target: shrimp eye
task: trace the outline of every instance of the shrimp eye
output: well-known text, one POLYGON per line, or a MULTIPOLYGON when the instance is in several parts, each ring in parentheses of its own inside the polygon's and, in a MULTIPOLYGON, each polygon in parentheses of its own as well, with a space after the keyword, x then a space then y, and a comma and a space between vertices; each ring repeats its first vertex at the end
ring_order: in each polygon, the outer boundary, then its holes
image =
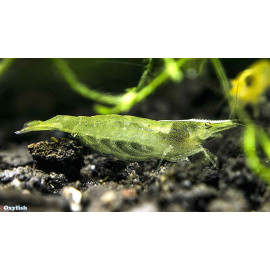
POLYGON ((206 122, 205 125, 205 126, 207 129, 211 127, 211 123, 210 122, 206 122))

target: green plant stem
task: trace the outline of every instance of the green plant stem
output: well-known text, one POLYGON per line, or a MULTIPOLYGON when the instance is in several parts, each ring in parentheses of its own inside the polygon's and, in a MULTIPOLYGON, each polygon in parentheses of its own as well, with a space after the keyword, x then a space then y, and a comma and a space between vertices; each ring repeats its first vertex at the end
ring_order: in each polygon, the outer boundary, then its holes
POLYGON ((258 137, 258 139, 261 145, 264 152, 270 160, 270 142, 269 138, 265 132, 261 129, 259 129, 261 128, 257 129, 256 133, 258 137))
POLYGON ((74 91, 87 98, 94 100, 94 101, 107 104, 112 105, 118 104, 121 100, 121 96, 101 93, 95 90, 89 88, 85 85, 78 81, 75 74, 73 72, 68 65, 65 60, 61 59, 53 59, 54 63, 67 82, 74 91))
POLYGON ((149 58, 145 70, 142 75, 136 88, 136 91, 138 91, 142 89, 145 85, 147 80, 149 77, 150 72, 151 72, 153 59, 151 58, 149 58))
MULTIPOLYGON (((113 95, 101 93, 93 89, 88 88, 88 87, 79 81, 74 73, 67 64, 65 60, 61 59, 53 59, 54 63, 67 82, 74 91, 85 97, 93 100, 98 103, 102 103, 108 105, 113 105, 109 107, 102 105, 96 105, 95 109, 98 113, 103 114, 116 113, 125 112, 129 110, 137 103, 145 99, 149 95, 153 93, 159 86, 169 79, 171 75, 166 68, 156 77, 152 81, 146 85, 145 84, 152 66, 152 59, 149 59, 146 69, 142 75, 140 80, 137 86, 130 89, 126 89, 126 93, 121 95, 113 95)), ((182 58, 177 60, 172 59, 170 62, 171 64, 173 60, 174 71, 178 70, 178 80, 181 80, 183 77, 181 70, 179 70, 182 66, 189 59, 185 58, 182 58)))
MULTIPOLYGON (((114 107, 109 107, 98 105, 95 106, 96 111, 101 114, 116 113, 124 112, 129 110, 137 103, 143 100, 148 96, 154 92, 157 88, 167 80, 171 77, 170 76, 167 72, 168 71, 164 70, 157 76, 147 85, 140 90, 140 91, 136 93, 131 91, 126 94, 123 95, 122 102, 117 105, 114 107)), ((178 68, 181 68, 184 63, 189 59, 185 58, 182 58, 175 61, 175 62, 178 68)))
POLYGON ((219 59, 217 58, 212 58, 210 59, 215 71, 218 78, 221 84, 224 94, 224 95, 229 103, 230 106, 231 104, 231 97, 229 92, 231 87, 228 79, 225 72, 223 67, 219 59))
MULTIPOLYGON (((262 164, 256 152, 256 129, 255 125, 251 124, 250 124, 245 127, 243 144, 247 159, 247 162, 252 171, 257 174, 260 178, 264 179, 269 185, 270 183, 270 168, 267 167, 262 164)), ((267 138, 267 144, 269 147, 269 141, 267 138)))
POLYGON ((173 58, 165 58, 163 59, 165 66, 166 70, 169 76, 170 76, 172 80, 176 82, 180 82, 182 80, 183 74, 179 68, 176 62, 173 58))
POLYGON ((0 76, 7 70, 15 59, 13 58, 4 58, 0 63, 0 76))
MULTIPOLYGON (((135 103, 137 103, 141 101, 147 97, 149 95, 153 93, 156 89, 157 88, 167 80, 169 79, 169 76, 167 72, 165 71, 164 71, 161 73, 146 86, 139 92, 138 93, 135 100, 135 103)), ((186 58, 182 58, 176 61, 176 65, 179 69, 188 59, 186 58)))

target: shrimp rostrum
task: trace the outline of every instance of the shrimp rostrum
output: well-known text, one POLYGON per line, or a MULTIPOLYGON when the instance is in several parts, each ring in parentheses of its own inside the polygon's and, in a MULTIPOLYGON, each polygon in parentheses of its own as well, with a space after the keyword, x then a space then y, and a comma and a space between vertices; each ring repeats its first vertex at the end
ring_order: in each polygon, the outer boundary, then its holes
POLYGON ((188 120, 164 120, 158 121, 131 116, 113 115, 99 115, 90 117, 82 116, 75 116, 59 115, 46 121, 34 121, 27 123, 23 129, 17 132, 17 134, 34 131, 51 130, 57 130, 69 133, 80 140, 82 144, 104 154, 112 154, 122 160, 136 161, 140 161, 152 159, 160 159, 175 162, 187 159, 190 156, 203 151, 206 158, 214 165, 216 164, 216 157, 201 145, 208 139, 215 137, 221 137, 220 132, 237 126, 238 122, 231 120, 221 120, 217 121, 192 119, 188 120))

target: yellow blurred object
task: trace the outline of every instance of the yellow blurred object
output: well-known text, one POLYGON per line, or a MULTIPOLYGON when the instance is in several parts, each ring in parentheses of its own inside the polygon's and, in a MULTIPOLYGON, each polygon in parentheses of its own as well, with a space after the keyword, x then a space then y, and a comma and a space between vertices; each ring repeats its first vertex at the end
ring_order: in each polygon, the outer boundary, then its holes
POLYGON ((249 103, 254 105, 259 101, 262 95, 270 86, 270 60, 258 60, 247 69, 240 73, 235 79, 231 81, 232 83, 232 88, 230 92, 231 96, 236 96, 244 105, 249 103))

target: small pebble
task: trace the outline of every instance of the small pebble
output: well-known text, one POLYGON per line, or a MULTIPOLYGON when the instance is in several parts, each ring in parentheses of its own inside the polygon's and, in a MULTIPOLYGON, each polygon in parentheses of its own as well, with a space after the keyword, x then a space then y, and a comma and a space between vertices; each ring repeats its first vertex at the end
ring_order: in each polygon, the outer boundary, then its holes
POLYGON ((154 203, 146 202, 138 206, 134 207, 129 211, 131 212, 157 212, 158 210, 157 206, 154 203))
POLYGON ((73 187, 69 186, 65 186, 62 190, 61 192, 64 197, 69 201, 71 210, 72 211, 74 212, 81 211, 81 205, 80 205, 82 197, 82 193, 80 191, 73 187))
POLYGON ((233 189, 230 188, 220 197, 211 201, 208 207, 208 211, 215 212, 239 212, 248 211, 248 205, 246 200, 243 194, 243 192, 233 189))
POLYGON ((131 199, 136 197, 137 193, 135 188, 128 188, 130 189, 126 188, 122 188, 120 192, 123 197, 128 199, 129 198, 131 199))
POLYGON ((101 197, 100 200, 104 206, 105 206, 113 205, 114 202, 117 198, 117 193, 114 191, 113 190, 105 192, 101 197))

